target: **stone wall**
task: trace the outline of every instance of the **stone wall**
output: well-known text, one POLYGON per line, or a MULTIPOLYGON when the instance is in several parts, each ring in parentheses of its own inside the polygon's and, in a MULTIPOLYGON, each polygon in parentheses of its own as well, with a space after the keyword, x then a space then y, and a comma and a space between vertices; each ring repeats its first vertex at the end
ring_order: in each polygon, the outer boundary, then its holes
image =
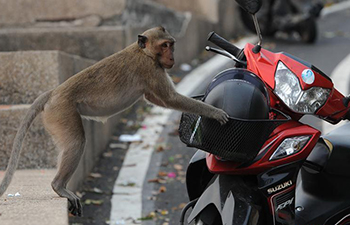
POLYGON ((220 0, 190 0, 192 1, 186 0, 152 0, 154 1, 164 5, 175 10, 184 12, 186 11, 190 12, 199 17, 203 19, 205 19, 211 22, 216 23, 219 21, 219 8, 218 8, 220 0))
POLYGON ((102 19, 111 17, 116 14, 121 14, 124 9, 126 0, 58 0, 6 0, 0 0, 0 27, 31 26, 37 22, 44 21, 69 21, 78 18, 83 18, 92 15, 96 15, 102 18, 102 19))
MULTIPOLYGON (((54 88, 71 76, 94 63, 94 61, 56 51, 47 51, 43 52, 35 51, 27 52, 6 52, 0 53, 0 152, 0 169, 4 169, 11 153, 13 141, 21 121, 30 107, 30 105, 41 93, 54 88)), ((43 127, 41 116, 38 116, 33 123, 27 134, 23 144, 23 148, 19 164, 19 168, 52 168, 56 166, 58 152, 56 151, 52 141, 48 134, 43 127)))
POLYGON ((70 76, 91 65, 95 62, 95 61, 83 59, 78 56, 73 56, 62 52, 52 51, 29 51, 25 52, 6 52, 0 53, 0 104, 30 104, 41 94, 56 87, 70 76))
MULTIPOLYGON (((228 39, 239 36, 242 32, 242 28, 237 22, 239 18, 234 1, 224 0, 200 0, 190 1, 180 0, 183 4, 176 3, 178 1, 156 0, 151 1, 141 0, 124 1, 118 0, 120 7, 124 9, 120 11, 114 10, 112 16, 103 18, 103 14, 98 14, 101 20, 86 26, 80 26, 79 19, 80 14, 77 13, 72 20, 61 21, 47 20, 45 23, 40 20, 30 26, 19 25, 0 29, 0 51, 46 50, 58 50, 96 60, 99 60, 116 52, 124 48, 131 43, 137 41, 137 34, 141 33, 145 30, 154 26, 161 25, 168 29, 171 33, 178 40, 176 47, 177 65, 191 60, 203 51, 203 42, 206 42, 206 38, 208 33, 213 30, 228 39), (179 7, 183 10, 190 10, 187 12, 182 12, 176 11, 179 7), (189 52, 189 49, 199 48, 199 50, 189 52), (203 5, 202 9, 197 8, 198 5, 203 5)), ((11 11, 12 3, 3 5, 4 7, 0 8, 0 15, 2 15, 2 11, 11 11)), ((107 13, 109 9, 109 4, 104 4, 107 13)), ((110 2, 105 0, 100 3, 93 3, 102 5, 96 8, 102 7, 103 2, 110 2)), ((32 5, 31 10, 36 10, 36 4, 32 5)), ((14 12, 20 9, 20 6, 16 6, 14 12)), ((64 0, 62 4, 69 4, 64 0)), ((81 7, 85 4, 89 4, 87 0, 81 7)), ((53 10, 49 6, 48 11, 53 10)), ((35 0, 26 0, 29 2, 35 0)))
MULTIPOLYGON (((41 116, 38 116, 33 123, 28 132, 22 146, 23 146, 19 163, 17 168, 52 168, 56 167, 58 153, 51 139, 45 130, 42 123, 41 116)), ((24 117, 30 106, 27 104, 25 105, 0 105, 0 170, 4 170, 8 162, 11 153, 13 141, 22 118, 24 117)))

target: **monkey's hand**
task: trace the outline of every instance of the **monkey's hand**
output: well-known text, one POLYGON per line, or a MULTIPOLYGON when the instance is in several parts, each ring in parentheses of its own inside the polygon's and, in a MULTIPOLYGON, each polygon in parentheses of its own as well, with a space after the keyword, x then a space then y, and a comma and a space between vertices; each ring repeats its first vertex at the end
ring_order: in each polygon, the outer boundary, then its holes
POLYGON ((221 109, 216 109, 216 111, 213 116, 213 118, 220 122, 221 125, 223 125, 227 123, 228 121, 229 116, 226 112, 221 109))

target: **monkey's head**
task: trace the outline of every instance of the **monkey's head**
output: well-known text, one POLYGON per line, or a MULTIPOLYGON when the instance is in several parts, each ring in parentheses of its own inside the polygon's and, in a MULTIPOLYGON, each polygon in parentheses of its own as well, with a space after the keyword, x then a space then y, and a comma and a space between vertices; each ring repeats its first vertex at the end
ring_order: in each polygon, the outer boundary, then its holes
POLYGON ((146 31, 142 34, 138 35, 138 43, 139 47, 143 49, 146 54, 156 60, 162 68, 168 69, 172 68, 175 62, 174 57, 174 53, 173 55, 174 49, 175 39, 162 27, 156 27, 146 31))

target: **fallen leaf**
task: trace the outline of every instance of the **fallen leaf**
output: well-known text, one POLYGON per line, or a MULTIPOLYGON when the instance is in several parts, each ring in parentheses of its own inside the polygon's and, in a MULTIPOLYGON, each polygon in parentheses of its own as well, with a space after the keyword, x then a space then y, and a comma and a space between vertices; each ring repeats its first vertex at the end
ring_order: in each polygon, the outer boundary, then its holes
POLYGON ((124 143, 110 143, 109 147, 112 149, 118 148, 121 149, 127 149, 128 147, 128 145, 124 143))
POLYGON ((101 194, 104 192, 100 189, 95 187, 95 188, 83 190, 86 192, 89 192, 94 193, 101 194))
POLYGON ((86 199, 84 203, 87 205, 93 204, 94 205, 99 205, 103 204, 103 200, 96 200, 90 199, 86 199))
POLYGON ((162 183, 162 184, 166 183, 166 181, 162 179, 159 178, 156 178, 148 180, 149 183, 162 183))
POLYGON ((100 178, 103 176, 99 173, 90 173, 89 176, 93 178, 100 178))
POLYGON ((158 172, 158 176, 163 177, 167 176, 168 173, 163 171, 159 171, 161 172, 158 172))
POLYGON ((156 217, 156 216, 155 212, 152 212, 150 213, 144 217, 139 218, 138 220, 144 221, 145 220, 151 220, 156 217))
POLYGON ((166 210, 162 210, 161 213, 161 215, 168 215, 170 213, 166 210))
POLYGON ((168 161, 172 163, 173 161, 174 163, 174 157, 172 156, 168 158, 168 161))
POLYGON ((176 154, 174 158, 179 159, 183 158, 183 155, 181 154, 176 154))
POLYGON ((180 203, 182 204, 179 204, 178 208, 181 209, 182 209, 188 204, 184 203, 180 203))
POLYGON ((159 189, 159 193, 163 193, 167 191, 165 190, 167 190, 165 186, 161 186, 159 189))
POLYGON ((165 147, 164 149, 164 146, 160 145, 156 147, 156 152, 160 152, 164 151, 165 147))
POLYGON ((95 187, 93 189, 94 194, 95 193, 100 193, 100 194, 104 192, 100 189, 95 187))
POLYGON ((76 191, 78 192, 75 192, 78 197, 81 198, 82 198, 85 193, 84 194, 80 192, 76 191))
POLYGON ((173 165, 174 169, 178 170, 182 170, 183 168, 183 166, 179 164, 175 164, 173 165))
POLYGON ((154 179, 150 179, 149 178, 148 183, 158 183, 160 179, 159 178, 155 178, 154 179))
POLYGON ((109 152, 104 152, 103 155, 103 157, 108 158, 112 157, 113 156, 113 152, 111 151, 107 151, 109 152))

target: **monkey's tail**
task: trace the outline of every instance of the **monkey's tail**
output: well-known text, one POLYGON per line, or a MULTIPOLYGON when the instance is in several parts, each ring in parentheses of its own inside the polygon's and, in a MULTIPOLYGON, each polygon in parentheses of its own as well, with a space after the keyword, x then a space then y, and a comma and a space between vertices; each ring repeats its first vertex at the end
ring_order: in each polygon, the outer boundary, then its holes
POLYGON ((27 131, 38 114, 43 111, 45 105, 51 96, 52 90, 44 93, 37 98, 32 105, 25 116, 21 123, 17 133, 15 137, 11 154, 8 165, 6 170, 5 175, 0 185, 0 197, 2 196, 8 187, 11 181, 18 164, 22 143, 25 137, 27 131))

